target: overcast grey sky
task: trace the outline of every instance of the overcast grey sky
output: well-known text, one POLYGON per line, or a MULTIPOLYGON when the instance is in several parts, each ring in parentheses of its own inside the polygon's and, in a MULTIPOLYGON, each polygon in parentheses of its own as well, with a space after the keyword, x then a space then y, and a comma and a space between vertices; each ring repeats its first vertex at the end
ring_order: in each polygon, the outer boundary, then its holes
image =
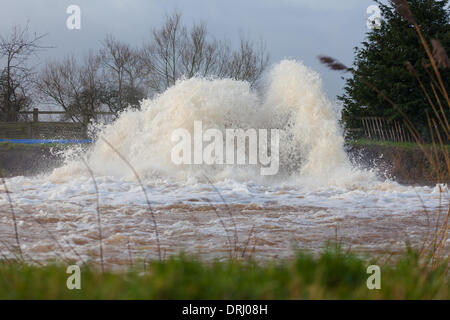
POLYGON ((257 40, 261 38, 265 41, 273 64, 284 58, 295 58, 303 61, 322 75, 326 92, 331 99, 342 92, 343 83, 339 73, 329 71, 317 62, 317 55, 326 54, 337 58, 349 66, 353 60, 353 48, 363 41, 368 30, 366 24, 368 6, 375 4, 372 0, 183 0, 18 0, 10 1, 2 0, 0 15, 0 33, 4 35, 14 24, 25 24, 28 20, 33 31, 50 34, 45 38, 44 44, 57 47, 42 54, 43 59, 60 58, 70 53, 81 55, 91 48, 96 49, 106 34, 111 33, 120 39, 135 45, 141 44, 145 38, 149 36, 151 29, 160 25, 166 13, 170 13, 175 9, 179 10, 187 24, 201 20, 206 22, 212 35, 218 38, 238 39, 241 33, 257 40), (66 8, 73 4, 81 7, 81 30, 67 30, 66 25, 66 8))

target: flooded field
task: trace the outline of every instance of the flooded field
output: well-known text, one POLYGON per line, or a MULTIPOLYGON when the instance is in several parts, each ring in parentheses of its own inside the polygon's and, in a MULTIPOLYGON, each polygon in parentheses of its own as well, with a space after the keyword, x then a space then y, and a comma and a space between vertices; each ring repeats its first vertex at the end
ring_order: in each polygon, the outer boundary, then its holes
MULTIPOLYGON (((268 76, 263 92, 257 92, 246 82, 227 79, 216 80, 197 78, 181 81, 153 100, 143 100, 141 109, 124 112, 116 122, 97 129, 96 141, 88 151, 68 150, 64 153, 65 164, 48 174, 31 177, 14 177, 5 179, 15 214, 21 248, 26 258, 38 261, 57 259, 99 262, 99 218, 100 216, 105 260, 110 267, 128 265, 140 260, 158 258, 157 233, 159 237, 162 257, 185 251, 209 259, 229 257, 230 250, 241 256, 251 255, 257 259, 287 258, 292 256, 294 247, 318 252, 330 241, 342 242, 343 246, 361 254, 389 254, 404 251, 407 243, 417 248, 434 233, 438 217, 444 218, 449 207, 447 186, 421 187, 402 185, 387 178, 375 167, 362 169, 344 152, 344 141, 335 106, 323 95, 320 76, 299 62, 288 60, 277 64, 268 76), (178 165, 173 160, 173 132, 182 129, 195 137, 195 124, 201 120, 205 129, 225 130, 231 128, 280 130, 279 147, 271 145, 271 157, 278 171, 275 175, 263 176, 260 169, 268 164, 246 165, 223 164, 216 160, 213 166, 203 163, 178 165), (145 187, 152 210, 150 211, 138 177, 145 187)), ((2 256, 7 259, 17 253, 12 213, 4 184, 0 188, 0 235, 2 256)))
MULTIPOLYGON (((187 187, 174 184, 156 185, 146 185, 157 224, 162 255, 167 256, 183 251, 197 255, 207 260, 227 258, 237 246, 238 255, 252 256, 257 259, 289 258, 294 253, 293 249, 299 248, 316 252, 322 250, 328 241, 341 242, 344 248, 349 248, 358 253, 384 256, 404 251, 407 243, 419 249, 426 238, 431 236, 435 226, 440 202, 444 208, 449 204, 441 198, 439 188, 401 186, 393 182, 380 183, 379 188, 371 191, 327 189, 311 192, 287 186, 267 187, 228 181, 217 185, 217 189, 205 184, 198 184, 187 187), (217 191, 225 198, 228 205, 224 204, 217 191)), ((15 210, 22 249, 26 259, 44 262, 54 259, 99 262, 99 238, 96 194, 89 177, 62 184, 45 183, 41 178, 18 178, 8 179, 9 190, 15 210)), ((99 189, 103 191, 100 196, 100 211, 105 263, 112 268, 133 264, 144 259, 158 259, 158 251, 153 221, 140 186, 131 182, 114 183, 109 179, 103 178, 98 181, 99 189)), ((9 207, 2 194, 0 221, 1 254, 10 259, 13 255, 10 249, 15 245, 14 231, 9 207)))

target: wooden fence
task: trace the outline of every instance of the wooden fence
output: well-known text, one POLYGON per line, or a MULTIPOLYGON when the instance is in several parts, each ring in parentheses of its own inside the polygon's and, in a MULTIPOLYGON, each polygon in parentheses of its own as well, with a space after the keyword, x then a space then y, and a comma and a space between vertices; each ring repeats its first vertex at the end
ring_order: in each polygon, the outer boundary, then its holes
POLYGON ((361 119, 365 135, 370 139, 387 141, 408 142, 415 142, 415 141, 408 130, 401 121, 394 121, 388 122, 385 118, 379 117, 366 117, 361 119))
MULTIPOLYGON (((29 111, 21 112, 20 114, 28 115, 32 114, 33 118, 31 122, 0 122, 0 138, 9 139, 83 139, 87 138, 87 117, 83 117, 83 122, 61 122, 39 121, 39 115, 64 115, 67 113, 60 111, 41 111, 35 108, 33 111, 29 111)), ((114 115, 110 112, 97 112, 96 115, 114 115)))
POLYGON ((361 122, 361 128, 354 128, 349 130, 357 135, 357 136, 373 140, 387 141, 404 142, 415 142, 413 137, 403 123, 399 121, 392 121, 388 122, 385 118, 379 117, 364 117, 360 118, 361 122))

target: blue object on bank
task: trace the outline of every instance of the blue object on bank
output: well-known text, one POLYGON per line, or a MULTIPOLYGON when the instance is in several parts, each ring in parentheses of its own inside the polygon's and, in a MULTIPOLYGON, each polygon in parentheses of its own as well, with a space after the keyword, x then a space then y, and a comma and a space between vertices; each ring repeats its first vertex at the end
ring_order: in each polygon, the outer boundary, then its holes
POLYGON ((7 142, 21 144, 82 144, 91 143, 94 141, 87 139, 0 139, 0 142, 7 142))

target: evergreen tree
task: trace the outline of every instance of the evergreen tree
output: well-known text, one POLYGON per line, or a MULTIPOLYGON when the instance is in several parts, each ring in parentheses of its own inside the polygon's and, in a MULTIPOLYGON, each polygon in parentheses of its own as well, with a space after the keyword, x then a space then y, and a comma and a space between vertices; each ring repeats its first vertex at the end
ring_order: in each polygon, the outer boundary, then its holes
MULTIPOLYGON (((405 66, 406 61, 410 62, 431 96, 433 96, 430 83, 432 71, 428 66, 429 60, 417 34, 413 26, 396 12, 392 3, 383 4, 379 0, 375 0, 380 8, 382 19, 381 28, 368 31, 367 38, 360 48, 355 48, 354 72, 351 78, 347 79, 343 95, 337 98, 344 103, 343 116, 344 122, 347 127, 358 127, 361 123, 357 118, 368 116, 376 116, 385 117, 389 120, 402 119, 401 115, 380 96, 364 83, 361 79, 368 81, 396 103, 409 118, 419 131, 426 137, 429 131, 427 123, 426 111, 432 112, 424 94, 415 78, 408 71, 405 66)), ((408 0, 411 10, 425 38, 429 43, 431 39, 438 39, 448 53, 450 45, 450 30, 448 0, 441 1, 427 0, 408 0)), ((440 70, 444 84, 448 89, 450 69, 440 70)))

